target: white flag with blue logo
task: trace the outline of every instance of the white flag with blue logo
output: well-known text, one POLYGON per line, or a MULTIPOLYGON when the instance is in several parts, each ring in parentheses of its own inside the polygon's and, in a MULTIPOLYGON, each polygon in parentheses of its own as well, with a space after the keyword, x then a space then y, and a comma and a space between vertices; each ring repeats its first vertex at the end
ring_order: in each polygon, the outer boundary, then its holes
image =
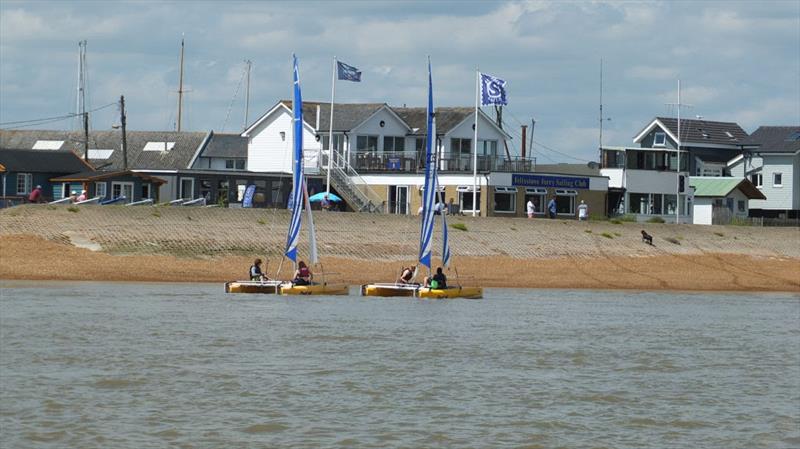
POLYGON ((496 77, 482 73, 480 75, 480 92, 481 104, 482 106, 495 105, 507 105, 506 88, 506 81, 496 77))

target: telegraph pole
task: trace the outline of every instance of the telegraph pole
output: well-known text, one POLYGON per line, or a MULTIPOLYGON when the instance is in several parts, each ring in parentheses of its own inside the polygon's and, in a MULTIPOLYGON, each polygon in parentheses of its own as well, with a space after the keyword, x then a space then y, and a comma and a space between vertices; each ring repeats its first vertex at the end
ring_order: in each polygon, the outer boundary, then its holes
POLYGON ((87 163, 89 160, 88 156, 89 146, 89 116, 88 112, 83 112, 83 117, 84 139, 84 159, 87 163))
POLYGON ((124 94, 120 98, 120 118, 122 137, 122 143, 123 165, 123 170, 128 171, 127 154, 126 128, 126 118, 125 109, 124 94))
POLYGON ((244 121, 243 130, 247 130, 248 120, 249 107, 250 89, 250 76, 252 63, 249 59, 245 61, 246 63, 246 81, 245 98, 245 102, 244 121))

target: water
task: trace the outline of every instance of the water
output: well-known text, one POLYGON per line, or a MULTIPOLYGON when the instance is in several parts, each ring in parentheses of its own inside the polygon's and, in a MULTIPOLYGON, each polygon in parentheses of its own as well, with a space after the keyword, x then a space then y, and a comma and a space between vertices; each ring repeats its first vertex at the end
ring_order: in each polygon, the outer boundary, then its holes
POLYGON ((800 297, 788 294, 724 294, 489 290, 484 300, 422 301, 411 299, 366 299, 355 296, 287 298, 249 295, 225 296, 220 285, 203 285, 4 282, 0 302, 0 447, 148 448, 153 447, 368 447, 769 448, 800 447, 800 297))

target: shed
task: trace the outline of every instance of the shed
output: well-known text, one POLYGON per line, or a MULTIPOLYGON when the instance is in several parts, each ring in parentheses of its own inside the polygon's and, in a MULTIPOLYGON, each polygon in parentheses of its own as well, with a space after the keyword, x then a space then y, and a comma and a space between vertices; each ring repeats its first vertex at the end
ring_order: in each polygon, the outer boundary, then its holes
POLYGON ((728 224, 734 218, 747 218, 749 213, 748 201, 752 199, 766 199, 762 192, 746 178, 728 177, 690 177, 690 185, 694 190, 693 213, 693 223, 706 225, 717 224, 728 224))

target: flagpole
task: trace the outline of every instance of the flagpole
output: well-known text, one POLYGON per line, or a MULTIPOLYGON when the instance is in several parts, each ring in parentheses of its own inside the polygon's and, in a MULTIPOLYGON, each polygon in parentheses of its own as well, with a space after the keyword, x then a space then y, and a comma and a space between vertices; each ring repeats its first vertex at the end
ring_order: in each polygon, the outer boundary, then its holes
POLYGON ((333 59, 332 82, 332 86, 329 127, 328 162, 326 172, 326 194, 330 194, 330 176, 333 154, 333 141, 332 136, 333 128, 334 106, 335 91, 336 71, 336 55, 333 59))
POLYGON ((480 72, 476 67, 476 83, 475 106, 474 133, 473 171, 473 217, 475 217, 477 208, 476 202, 477 194, 477 162, 478 140, 478 122, 479 94, 480 72))

